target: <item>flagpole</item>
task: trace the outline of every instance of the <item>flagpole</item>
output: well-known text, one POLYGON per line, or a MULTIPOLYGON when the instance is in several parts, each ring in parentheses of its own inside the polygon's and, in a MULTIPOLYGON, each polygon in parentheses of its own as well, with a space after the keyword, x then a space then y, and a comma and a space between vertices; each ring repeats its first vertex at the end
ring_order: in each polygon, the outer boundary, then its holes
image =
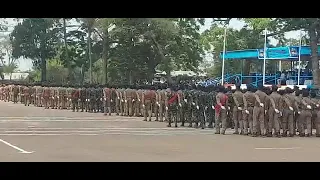
POLYGON ((223 48, 222 63, 222 74, 221 85, 224 85, 224 76, 225 62, 226 45, 226 41, 227 29, 227 25, 224 30, 224 37, 223 48))
POLYGON ((264 50, 264 57, 263 72, 263 87, 265 85, 265 81, 266 67, 266 56, 267 52, 266 54, 267 48, 267 27, 265 30, 265 35, 264 50))
POLYGON ((302 32, 300 29, 300 34, 299 49, 298 64, 298 77, 297 84, 300 85, 300 78, 301 64, 301 53, 302 39, 302 32))

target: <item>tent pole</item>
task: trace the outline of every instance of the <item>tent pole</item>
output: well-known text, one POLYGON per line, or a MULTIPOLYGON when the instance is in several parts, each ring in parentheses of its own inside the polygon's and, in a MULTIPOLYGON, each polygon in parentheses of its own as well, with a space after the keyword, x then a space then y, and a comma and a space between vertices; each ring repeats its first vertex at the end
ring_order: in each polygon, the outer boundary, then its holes
POLYGON ((267 44, 266 46, 267 42, 267 27, 265 30, 265 35, 264 50, 264 57, 263 72, 263 87, 265 84, 265 74, 266 72, 265 73, 266 67, 266 56, 267 52, 266 54, 267 48, 267 44))
POLYGON ((300 85, 300 73, 301 69, 300 71, 301 67, 301 53, 302 39, 302 32, 300 29, 300 34, 299 49, 298 64, 298 77, 297 84, 300 85))
POLYGON ((225 62, 226 45, 226 39, 227 31, 227 27, 226 25, 224 32, 224 36, 223 49, 222 64, 222 74, 221 85, 224 85, 224 76, 225 62))

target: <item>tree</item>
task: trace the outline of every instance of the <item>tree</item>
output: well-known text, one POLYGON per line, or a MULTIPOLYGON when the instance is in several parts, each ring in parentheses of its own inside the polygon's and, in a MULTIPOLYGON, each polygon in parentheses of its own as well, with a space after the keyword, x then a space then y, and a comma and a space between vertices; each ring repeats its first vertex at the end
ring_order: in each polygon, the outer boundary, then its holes
POLYGON ((60 27, 56 27, 60 24, 58 24, 55 19, 43 18, 26 18, 28 19, 23 19, 23 21, 14 27, 14 29, 10 35, 12 47, 12 57, 15 58, 23 57, 32 59, 34 64, 37 68, 41 69, 41 81, 46 81, 46 65, 47 60, 53 58, 56 54, 56 48, 58 47, 59 41, 60 27))
POLYGON ((96 27, 97 25, 97 29, 94 29, 95 31, 99 36, 102 40, 102 48, 103 46, 102 55, 102 62, 103 72, 102 70, 103 78, 102 83, 105 84, 108 82, 108 61, 110 57, 110 52, 109 54, 110 46, 115 43, 112 40, 112 38, 110 32, 115 25, 115 23, 116 19, 112 18, 104 18, 97 20, 96 27))
POLYGON ((91 50, 92 46, 91 41, 92 43, 91 39, 92 41, 91 37, 94 26, 97 19, 95 18, 83 18, 81 19, 83 23, 82 25, 86 28, 88 36, 87 41, 88 52, 88 56, 90 68, 90 82, 92 82, 92 52, 91 50))
MULTIPOLYGON (((222 63, 220 55, 223 50, 224 32, 224 27, 217 23, 213 23, 210 29, 204 31, 201 35, 201 43, 203 47, 207 52, 212 54, 213 58, 214 66, 210 68, 210 74, 216 77, 220 77, 221 75, 222 63)), ((263 48, 264 40, 261 36, 261 30, 254 30, 244 26, 241 30, 237 30, 230 28, 227 29, 226 50, 231 50, 252 49, 263 48)), ((243 67, 243 74, 248 75, 252 69, 256 71, 260 68, 259 61, 253 61, 248 59, 244 61, 244 66, 242 66, 242 62, 239 60, 226 60, 225 64, 226 72, 233 74, 240 73, 243 67)))
POLYGON ((66 36, 67 47, 69 47, 67 49, 61 46, 58 51, 58 55, 61 62, 65 67, 71 68, 71 70, 69 70, 69 79, 72 81, 76 81, 80 80, 81 84, 84 80, 84 72, 86 72, 89 68, 89 62, 87 54, 87 35, 84 31, 80 30, 72 30, 74 31, 69 31, 66 36), (81 74, 80 78, 75 75, 79 73, 79 67, 80 69, 81 74), (67 53, 68 55, 68 59, 64 58, 67 53), (68 52, 65 51, 67 50, 68 52))
POLYGON ((5 61, 3 57, 1 59, 2 68, 2 72, 6 74, 9 74, 11 81, 12 75, 12 73, 18 68, 17 59, 13 58, 12 55, 12 47, 9 38, 5 38, 4 41, 2 41, 0 45, 0 49, 2 56, 7 56, 8 60, 7 58, 8 61, 5 61))

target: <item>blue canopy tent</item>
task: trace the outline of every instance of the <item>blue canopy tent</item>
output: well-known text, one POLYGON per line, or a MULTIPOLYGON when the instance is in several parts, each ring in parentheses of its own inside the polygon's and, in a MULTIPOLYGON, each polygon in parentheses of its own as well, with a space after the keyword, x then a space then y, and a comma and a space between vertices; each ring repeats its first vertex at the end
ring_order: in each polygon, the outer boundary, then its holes
MULTIPOLYGON (((310 46, 301 46, 301 50, 299 46, 287 46, 285 47, 266 48, 266 60, 290 61, 294 63, 295 62, 299 61, 299 50, 300 52, 300 61, 308 61, 311 55, 311 51, 310 46)), ((264 60, 264 49, 248 49, 246 50, 226 51, 224 55, 225 60, 247 60, 254 59, 259 61, 264 60)), ((263 74, 258 73, 251 75, 246 75, 240 74, 235 74, 231 75, 226 73, 223 78, 227 81, 231 79, 237 79, 241 82, 236 82, 243 84, 243 79, 251 79, 251 84, 256 86, 262 82, 262 78, 263 74)), ((306 80, 312 80, 312 74, 300 74, 300 79, 298 80, 299 75, 293 75, 288 78, 293 81, 302 83, 306 80)), ((279 75, 275 74, 265 75, 265 84, 276 84, 279 77, 279 75)), ((220 53, 220 58, 223 58, 223 52, 220 53)), ((318 46, 318 51, 320 56, 320 46, 318 46)))

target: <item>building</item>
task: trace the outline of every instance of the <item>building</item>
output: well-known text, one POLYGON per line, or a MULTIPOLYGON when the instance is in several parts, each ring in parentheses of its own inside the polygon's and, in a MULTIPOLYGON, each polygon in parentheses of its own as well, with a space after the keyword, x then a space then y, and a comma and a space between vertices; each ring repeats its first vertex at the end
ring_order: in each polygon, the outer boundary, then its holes
MULTIPOLYGON (((12 73, 11 76, 11 80, 20 80, 24 79, 28 77, 29 73, 25 73, 17 72, 16 73, 12 73)), ((10 74, 4 74, 4 80, 10 80, 10 74)))

